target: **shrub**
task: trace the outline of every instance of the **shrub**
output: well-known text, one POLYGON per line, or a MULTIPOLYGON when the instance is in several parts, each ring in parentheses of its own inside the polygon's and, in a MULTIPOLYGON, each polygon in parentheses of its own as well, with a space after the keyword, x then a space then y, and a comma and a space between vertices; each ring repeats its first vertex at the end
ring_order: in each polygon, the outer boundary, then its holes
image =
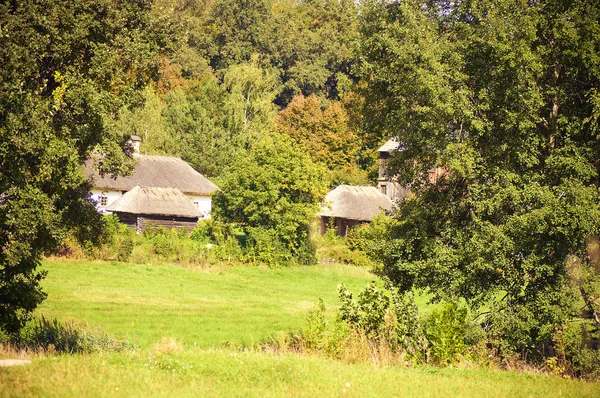
POLYGON ((257 262, 261 262, 273 266, 288 264, 292 259, 292 254, 283 242, 281 242, 276 232, 272 230, 268 230, 260 227, 253 228, 249 227, 247 230, 249 240, 248 249, 248 257, 257 262))
POLYGON ((151 238, 152 246, 154 253, 164 258, 168 258, 168 257, 176 252, 176 240, 172 239, 174 238, 165 233, 158 233, 151 238))
POLYGON ((71 322, 65 323, 60 323, 55 319, 50 321, 42 317, 32 327, 23 330, 15 342, 19 348, 36 351, 41 350, 59 353, 61 354, 86 353, 105 351, 119 351, 133 347, 130 343, 120 341, 109 335, 101 329, 91 329, 71 322))
POLYGON ((325 319, 325 306, 323 300, 319 298, 319 301, 308 313, 305 320, 305 327, 302 332, 305 339, 305 345, 309 350, 313 349, 317 350, 322 349, 326 340, 325 332, 326 334, 327 325, 325 319))
POLYGON ((467 332, 467 319, 468 311, 466 307, 462 307, 453 302, 449 302, 440 310, 434 310, 425 322, 424 330, 429 344, 432 359, 435 363, 442 364, 449 364, 456 361, 459 355, 463 353, 466 348, 465 339, 467 332))
POLYGON ((101 246, 97 249, 92 246, 85 247, 87 257, 98 258, 103 260, 116 261, 128 261, 133 251, 134 245, 134 232, 124 224, 121 223, 116 215, 112 214, 103 216, 105 227, 101 246))
POLYGON ((338 289, 338 295, 342 302, 340 309, 340 319, 347 322, 356 329, 363 331, 369 336, 376 338, 380 335, 383 329, 386 312, 388 310, 390 301, 388 297, 378 289, 375 283, 371 283, 364 288, 359 294, 358 301, 353 300, 352 294, 344 284, 340 285, 338 289))
POLYGON ((225 224, 211 218, 212 219, 201 220, 198 222, 198 226, 192 230, 190 237, 192 240, 207 244, 208 243, 221 245, 230 238, 237 236, 233 226, 229 224, 225 224))
POLYGON ((377 340, 380 347, 385 345, 390 352, 400 352, 412 359, 419 361, 426 361, 428 357, 428 343, 426 339, 416 305, 412 293, 402 294, 389 285, 385 290, 378 289, 374 282, 364 288, 360 293, 357 301, 352 299, 352 294, 344 284, 338 288, 338 293, 342 303, 339 312, 339 319, 345 322, 353 329, 360 332, 370 339, 377 340))
POLYGON ((598 351, 598 344, 600 340, 600 333, 596 327, 585 321, 569 325, 566 329, 555 331, 554 338, 554 355, 546 360, 546 365, 551 372, 569 376, 574 376, 597 380, 600 378, 600 351, 598 351))
POLYGON ((228 236, 217 245, 207 250, 215 254, 216 258, 221 261, 225 261, 229 262, 234 261, 245 261, 245 255, 244 250, 236 236, 228 236))
POLYGON ((372 266, 373 264, 367 256, 361 251, 351 249, 348 242, 347 238, 336 235, 334 228, 329 227, 324 235, 316 234, 312 239, 316 249, 316 255, 319 260, 323 262, 333 262, 347 264, 351 264, 359 266, 372 266))

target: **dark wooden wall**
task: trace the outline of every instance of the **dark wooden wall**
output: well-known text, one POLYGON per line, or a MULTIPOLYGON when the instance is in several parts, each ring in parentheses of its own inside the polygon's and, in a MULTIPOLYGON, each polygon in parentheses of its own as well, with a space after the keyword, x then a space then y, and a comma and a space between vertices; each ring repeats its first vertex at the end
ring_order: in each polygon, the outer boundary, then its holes
POLYGON ((190 231, 197 226, 198 218, 191 218, 171 216, 149 215, 139 215, 127 213, 116 213, 120 221, 132 228, 136 229, 138 233, 139 233, 148 227, 152 227, 156 228, 160 227, 164 227, 168 229, 174 228, 183 229, 190 231))
MULTIPOLYGON (((368 222, 366 221, 352 220, 338 217, 334 218, 334 224, 337 236, 347 236, 349 231, 352 227, 368 222)), ((321 216, 321 234, 324 235, 329 227, 330 217, 321 216)))

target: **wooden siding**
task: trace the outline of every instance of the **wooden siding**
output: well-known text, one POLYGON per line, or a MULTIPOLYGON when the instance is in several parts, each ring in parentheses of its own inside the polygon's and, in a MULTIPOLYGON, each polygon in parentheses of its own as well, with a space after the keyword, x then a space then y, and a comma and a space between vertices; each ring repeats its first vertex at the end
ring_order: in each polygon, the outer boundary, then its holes
MULTIPOLYGON (((334 225, 337 236, 347 236, 350 229, 357 225, 365 224, 367 221, 352 220, 338 217, 334 218, 334 225)), ((325 216, 321 216, 321 234, 324 235, 329 227, 330 217, 325 216)))
POLYGON ((122 213, 118 212, 117 215, 120 221, 127 225, 128 227, 133 228, 139 233, 148 227, 153 228, 164 227, 168 229, 174 228, 183 229, 190 231, 197 226, 198 218, 191 218, 171 216, 149 215, 139 215, 127 213, 122 213))
POLYGON ((127 225, 128 227, 136 229, 137 227, 137 215, 126 213, 116 213, 118 217, 120 222, 127 225))
POLYGON ((185 229, 190 231, 197 226, 198 218, 189 218, 170 216, 146 215, 140 215, 138 218, 138 228, 142 229, 142 230, 148 227, 164 227, 168 229, 172 228, 185 229))

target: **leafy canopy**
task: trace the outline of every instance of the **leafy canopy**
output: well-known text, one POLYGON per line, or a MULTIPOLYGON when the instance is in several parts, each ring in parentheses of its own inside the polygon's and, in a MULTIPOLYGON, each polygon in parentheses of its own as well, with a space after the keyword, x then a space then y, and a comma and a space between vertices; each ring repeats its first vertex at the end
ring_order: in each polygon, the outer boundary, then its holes
POLYGON ((379 271, 404 289, 429 288, 437 298, 465 297, 474 307, 489 305, 495 310, 488 316, 498 333, 508 335, 513 348, 531 347, 534 342, 549 341, 552 331, 572 316, 573 294, 568 288, 568 260, 589 264, 585 238, 600 233, 600 152, 598 91, 600 84, 600 10, 597 3, 585 0, 532 2, 518 1, 467 1, 450 4, 446 2, 409 0, 400 2, 368 2, 361 13, 361 72, 364 79, 365 117, 371 129, 400 139, 405 149, 395 155, 389 165, 402 183, 410 183, 417 195, 401 204, 397 219, 382 236, 384 251, 377 245, 383 265, 379 271), (447 174, 434 185, 426 181, 427 169, 436 166, 446 168, 447 174))
POLYGON ((101 172, 122 172, 126 170, 126 154, 122 148, 127 138, 116 131, 113 119, 125 102, 136 97, 136 92, 158 73, 158 64, 154 46, 146 33, 149 5, 144 2, 126 2, 106 0, 91 3, 84 1, 63 2, 45 1, 0 2, 0 58, 2 62, 0 79, 0 330, 15 334, 30 317, 31 313, 45 296, 38 285, 44 273, 36 271, 40 256, 54 252, 68 231, 73 230, 80 239, 92 240, 98 236, 99 216, 92 204, 86 200, 90 189, 80 167, 93 150, 98 154, 101 172))
POLYGON ((274 133, 253 144, 248 154, 237 159, 221 186, 222 191, 214 197, 213 212, 215 219, 239 224, 251 238, 263 237, 266 230, 270 236, 270 242, 265 243, 279 246, 288 260, 294 259, 302 263, 314 263, 314 253, 309 238, 309 224, 318 209, 317 204, 324 194, 323 171, 318 165, 314 164, 306 153, 300 151, 286 139, 274 133))

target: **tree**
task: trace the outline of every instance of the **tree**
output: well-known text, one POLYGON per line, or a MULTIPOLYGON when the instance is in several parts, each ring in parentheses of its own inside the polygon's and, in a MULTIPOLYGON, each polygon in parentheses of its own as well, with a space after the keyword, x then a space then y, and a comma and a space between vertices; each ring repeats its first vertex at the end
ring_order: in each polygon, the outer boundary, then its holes
POLYGON ((275 2, 273 9, 271 22, 267 31, 268 39, 263 39, 264 52, 272 65, 281 71, 284 88, 276 101, 279 105, 286 105, 294 96, 301 94, 308 96, 315 94, 323 98, 338 99, 341 93, 350 83, 354 77, 351 70, 353 59, 351 49, 352 43, 357 37, 357 6, 353 0, 314 0, 303 1, 291 0, 275 2))
POLYGON ((227 128, 235 138, 248 134, 252 135, 259 131, 269 129, 275 116, 275 108, 273 101, 277 93, 279 82, 276 75, 265 69, 260 67, 257 56, 253 56, 250 62, 238 64, 228 68, 223 79, 223 86, 228 93, 225 103, 225 111, 227 115, 227 128))
POLYGON ((259 50, 265 37, 264 33, 271 19, 271 0, 217 0, 211 10, 211 14, 207 26, 214 48, 210 58, 210 65, 217 70, 225 69, 235 64, 250 61, 252 55, 259 50))
POLYGON ((136 107, 126 107, 121 110, 117 124, 120 129, 132 135, 137 135, 142 138, 141 149, 141 153, 178 156, 181 150, 180 136, 171 133, 164 121, 162 115, 165 106, 160 99, 151 86, 147 86, 142 93, 144 102, 142 106, 136 107))
POLYGON ((213 212, 215 219, 240 225, 251 239, 260 240, 261 244, 276 246, 281 252, 276 254, 277 258, 296 261, 307 264, 314 262, 314 252, 309 237, 309 225, 318 208, 317 203, 324 196, 323 170, 312 162, 309 156, 276 134, 271 134, 254 143, 248 154, 237 159, 221 186, 222 190, 214 197, 213 212))
POLYGON ((294 98, 286 108, 280 112, 277 121, 277 129, 307 150, 313 161, 325 164, 332 174, 338 176, 334 182, 336 186, 342 182, 356 181, 365 182, 366 177, 357 166, 357 158, 359 147, 357 143, 358 138, 350 128, 349 118, 340 102, 332 102, 323 110, 321 102, 314 94, 308 97, 300 95, 294 98))
POLYGON ((534 351, 537 343, 551 343, 552 332, 572 316, 573 294, 568 287, 567 263, 574 258, 589 267, 585 239, 600 232, 599 170, 600 166, 598 87, 600 83, 600 40, 599 7, 592 1, 515 2, 507 1, 464 1, 446 8, 447 2, 419 1, 365 4, 362 21, 361 70, 368 86, 364 92, 369 126, 383 135, 397 136, 405 148, 396 154, 390 165, 392 172, 416 191, 416 198, 401 203, 397 219, 386 235, 381 274, 389 277, 402 289, 427 288, 438 298, 465 297, 473 307, 491 306, 493 310, 487 317, 494 331, 508 342, 508 346, 521 352, 534 351), (448 173, 435 184, 428 183, 426 171, 433 166, 444 167, 448 173))
POLYGON ((92 3, 84 1, 65 2, 31 1, 0 3, 0 58, 3 64, 0 70, 0 248, 0 330, 16 334, 30 317, 32 312, 45 296, 39 285, 44 273, 37 271, 41 256, 55 251, 68 231, 73 231, 81 240, 93 240, 97 235, 100 217, 92 204, 86 200, 90 189, 80 166, 92 152, 96 152, 100 171, 118 173, 126 170, 126 152, 122 149, 128 137, 120 135, 115 128, 114 117, 127 101, 136 99, 136 92, 157 76, 158 61, 154 47, 146 35, 148 4, 141 2, 125 2, 106 0, 92 3))

